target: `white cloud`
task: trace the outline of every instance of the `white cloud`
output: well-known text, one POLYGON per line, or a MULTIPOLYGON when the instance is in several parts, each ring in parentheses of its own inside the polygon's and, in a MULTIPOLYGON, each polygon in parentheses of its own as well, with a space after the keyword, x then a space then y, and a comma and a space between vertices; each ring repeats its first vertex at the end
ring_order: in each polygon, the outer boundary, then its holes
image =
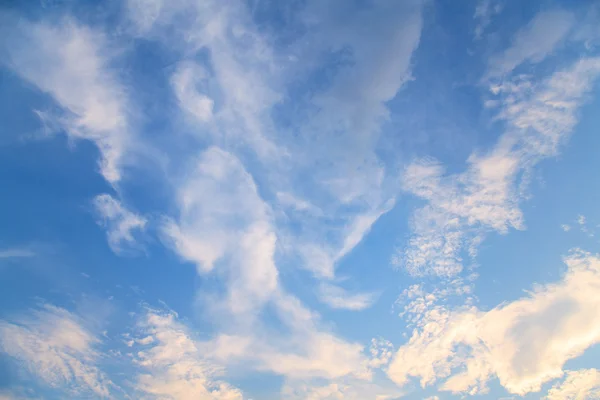
POLYGON ((267 301, 278 285, 278 273, 273 261, 276 239, 270 224, 270 208, 260 198, 254 181, 237 158, 231 154, 213 146, 202 153, 187 179, 183 181, 178 192, 179 213, 178 222, 170 221, 164 227, 165 235, 171 240, 176 251, 185 259, 195 263, 199 273, 209 273, 221 259, 227 269, 218 272, 226 274, 228 281, 228 292, 227 307, 230 312, 240 314, 258 308, 267 301))
POLYGON ((318 293, 320 301, 335 309, 342 309, 358 311, 371 307, 377 299, 377 294, 373 293, 363 293, 351 294, 341 287, 327 283, 321 283, 319 287, 319 291, 318 293))
POLYGON ((4 61, 17 74, 51 96, 66 112, 62 115, 50 115, 44 111, 39 111, 40 116, 58 129, 65 132, 70 139, 84 139, 94 142, 101 154, 100 171, 107 181, 114 183, 121 179, 124 153, 128 150, 131 139, 126 91, 117 78, 117 72, 110 70, 111 51, 106 37, 102 34, 66 18, 55 25, 44 23, 33 24, 21 20, 13 31, 13 35, 8 47, 8 58, 4 61))
POLYGON ((577 223, 580 225, 585 225, 586 221, 586 217, 583 215, 579 215, 577 218, 577 223))
POLYGON ((528 25, 520 30, 514 35, 511 46, 502 53, 491 57, 489 64, 489 76, 494 77, 499 77, 508 74, 513 71, 516 67, 525 62, 538 63, 547 57, 565 38, 571 30, 574 25, 576 20, 573 14, 567 11, 559 10, 551 10, 538 13, 530 22, 528 25))
POLYGON ((427 201, 426 205, 414 213, 411 222, 413 235, 409 240, 408 246, 396 255, 394 262, 405 267, 411 275, 425 275, 432 274, 445 277, 455 276, 464 269, 464 255, 474 256, 480 243, 488 231, 506 233, 510 228, 523 229, 524 225, 522 213, 518 205, 523 196, 532 167, 544 158, 556 155, 559 147, 568 137, 577 123, 577 112, 586 95, 593 87, 595 79, 600 72, 600 58, 585 58, 576 62, 568 69, 558 72, 537 86, 528 81, 500 85, 492 88, 493 94, 504 94, 502 107, 497 117, 506 121, 506 131, 490 151, 482 155, 475 153, 469 157, 467 171, 448 175, 439 163, 429 160, 421 160, 406 167, 403 181, 405 190, 427 201))
POLYGON ((113 384, 97 366, 100 355, 96 349, 100 342, 84 325, 78 317, 61 308, 45 305, 37 309, 31 310, 28 314, 20 317, 11 322, 7 321, 0 321, 0 348, 24 368, 50 386, 57 389, 64 390, 76 397, 91 394, 100 397, 108 397, 113 384))
POLYGON ((192 334, 187 327, 178 321, 176 313, 148 309, 137 324, 141 337, 135 341, 140 345, 135 348, 135 355, 134 362, 140 369, 134 384, 136 390, 151 396, 156 399, 170 399, 185 400, 189 399, 224 400, 242 400, 242 392, 218 378, 225 372, 220 367, 209 360, 202 353, 202 344, 193 338, 192 334))
POLYGON ((173 243, 175 250, 184 258, 195 263, 200 274, 213 272, 224 279, 225 298, 206 297, 213 304, 215 319, 226 329, 215 337, 215 356, 231 362, 242 359, 251 360, 257 369, 271 371, 285 376, 334 378, 348 374, 361 374, 365 371, 363 349, 360 344, 350 343, 318 328, 317 318, 294 297, 285 292, 278 281, 278 271, 274 261, 276 237, 272 230, 271 208, 259 197, 256 185, 239 160, 231 154, 214 147, 202 153, 194 167, 181 184, 178 197, 180 212, 177 222, 171 220, 165 227, 165 232, 173 243), (267 304, 272 305, 283 325, 288 331, 285 335, 269 330, 260 318, 260 312, 267 304), (238 350, 232 351, 222 348, 233 340, 238 350))
MULTIPOLYGON (((251 11, 245 7, 212 1, 202 2, 179 1, 167 7, 160 1, 148 1, 147 11, 143 1, 130 1, 131 17, 143 34, 150 38, 181 46, 186 57, 208 50, 210 57, 197 62, 183 61, 170 80, 183 110, 211 123, 203 127, 210 135, 210 143, 238 156, 248 146, 259 158, 261 166, 245 166, 262 183, 267 199, 277 198, 277 205, 292 213, 283 213, 291 224, 297 223, 303 226, 302 234, 288 232, 287 242, 301 243, 297 248, 307 267, 319 277, 333 278, 336 262, 353 248, 363 237, 393 196, 381 189, 385 184, 385 168, 374 152, 381 124, 388 116, 386 102, 392 99, 409 77, 411 55, 419 42, 422 21, 419 1, 369 8, 355 8, 342 1, 331 5, 331 9, 351 10, 349 20, 341 19, 317 2, 308 2, 302 13, 293 13, 298 22, 310 28, 307 34, 283 50, 272 48, 252 19, 251 11), (311 76, 317 66, 313 63, 333 50, 348 49, 355 61, 341 69, 333 79, 331 88, 311 94, 308 104, 299 104, 298 135, 283 135, 275 128, 272 113, 276 104, 289 100, 284 85, 311 76), (353 26, 364 26, 364 20, 373 21, 373 28, 358 33, 353 26), (379 44, 373 47, 371 39, 376 37, 379 44), (338 228, 340 224, 346 226, 342 234, 338 228), (213 92, 218 101, 209 100, 213 92), (303 185, 294 185, 300 179, 303 185), (356 211, 348 214, 349 207, 356 211)), ((276 226, 279 237, 286 227, 276 226)))
MULTIPOLYGON (((335 263, 348 254, 365 237, 374 222, 393 206, 394 190, 382 189, 391 182, 375 152, 380 126, 388 117, 387 103, 409 78, 411 54, 419 42, 421 24, 420 1, 386 6, 378 10, 359 7, 352 10, 352 21, 362 27, 368 19, 377 30, 356 31, 353 24, 330 11, 305 37, 284 48, 271 46, 272 42, 254 22, 252 12, 245 6, 214 1, 200 2, 180 1, 166 7, 162 2, 150 1, 147 12, 140 1, 130 2, 130 9, 139 33, 181 49, 187 60, 172 74, 171 83, 182 110, 201 117, 210 147, 199 156, 193 167, 174 180, 177 191, 178 215, 163 226, 163 234, 182 258, 195 264, 199 274, 214 274, 218 289, 209 295, 199 294, 210 306, 209 314, 217 327, 214 356, 225 362, 248 361, 258 370, 273 372, 291 379, 366 377, 369 371, 363 345, 346 341, 321 326, 319 318, 282 287, 275 262, 276 250, 287 250, 288 242, 300 251, 281 254, 282 258, 301 253, 318 278, 335 278, 335 263), (288 100, 284 84, 309 78, 318 67, 312 62, 342 48, 352 51, 355 62, 336 75, 330 89, 309 94, 308 104, 300 104, 298 134, 275 129, 274 106, 288 100), (262 310, 268 307, 280 321, 264 321, 262 310), (214 97, 209 118, 208 102, 202 96, 214 97), (383 42, 374 47, 367 36, 383 42), (269 328, 278 322, 278 329, 269 328), (302 227, 295 231, 290 226, 302 227)), ((315 1, 293 17, 309 28, 321 3, 315 1)), ((348 3, 341 1, 333 6, 345 11, 348 3)))
POLYGON ((106 228, 108 242, 112 250, 116 253, 121 253, 127 245, 130 247, 135 245, 134 231, 142 231, 146 228, 147 220, 143 217, 134 213, 127 209, 117 200, 108 194, 102 194, 95 197, 93 203, 97 212, 101 218, 101 224, 106 228))
POLYGON ((564 380, 556 384, 549 390, 545 400, 578 400, 595 399, 600 398, 600 372, 596 369, 581 369, 583 370, 566 371, 566 376, 564 380))
POLYGON ((569 232, 571 230, 571 226, 567 224, 563 224, 562 223, 561 228, 564 232, 569 232))
POLYGON ((413 308, 422 315, 417 320, 417 327, 409 341, 399 348, 388 370, 389 377, 400 385, 405 385, 411 377, 419 377, 423 387, 445 379, 440 390, 473 395, 487 392, 486 382, 495 376, 510 393, 521 395, 531 392, 538 392, 543 384, 563 375, 562 368, 565 362, 582 354, 586 349, 600 341, 600 300, 596 289, 600 283, 600 257, 577 250, 565 259, 568 270, 562 279, 556 283, 536 286, 529 296, 499 306, 486 312, 470 306, 465 306, 454 310, 418 299, 417 304, 425 305, 413 308))

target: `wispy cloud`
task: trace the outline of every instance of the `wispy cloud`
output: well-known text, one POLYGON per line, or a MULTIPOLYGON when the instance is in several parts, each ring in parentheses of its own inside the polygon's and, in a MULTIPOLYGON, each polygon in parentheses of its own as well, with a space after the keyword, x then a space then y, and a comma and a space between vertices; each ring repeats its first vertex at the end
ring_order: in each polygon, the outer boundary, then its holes
POLYGON ((498 0, 479 0, 476 6, 474 16, 473 16, 476 22, 476 26, 474 30, 475 39, 481 39, 485 30, 492 21, 492 18, 496 15, 500 13, 503 7, 503 2, 498 0))
POLYGON ((22 19, 12 29, 12 40, 8 43, 7 50, 8 57, 4 62, 17 74, 34 85, 41 91, 47 93, 63 108, 64 112, 56 115, 44 110, 37 111, 45 122, 66 133, 71 140, 83 139, 91 141, 97 146, 101 154, 100 171, 107 181, 114 183, 120 180, 124 163, 123 156, 131 142, 130 109, 127 90, 120 82, 116 71, 111 68, 111 59, 115 55, 105 35, 71 19, 61 19, 57 24, 41 23, 32 23, 22 19))
POLYGON ((100 355, 97 348, 101 341, 89 331, 77 316, 63 309, 46 304, 31 310, 26 314, 11 321, 0 321, 0 349, 14 359, 16 363, 51 387, 66 391, 74 396, 94 395, 100 397, 108 397, 111 392, 112 383, 97 366, 100 355))
POLYGON ((117 200, 108 194, 101 194, 94 198, 93 203, 100 218, 99 223, 106 228, 108 242, 112 250, 118 254, 123 252, 128 248, 134 247, 136 243, 134 232, 139 231, 144 231, 147 221, 144 217, 134 213, 127 209, 117 200))
POLYGON ((319 287, 319 291, 318 293, 320 300, 334 309, 359 310, 363 310, 373 305, 378 296, 374 293, 349 293, 344 289, 335 285, 327 283, 322 283, 319 287))
POLYGON ((576 21, 575 17, 570 11, 556 10, 539 12, 529 23, 528 25, 517 32, 514 36, 512 41, 512 45, 503 52, 492 57, 489 62, 489 77, 500 77, 510 73, 521 64, 525 62, 529 62, 536 63, 541 61, 553 52, 556 48, 566 37, 573 27, 576 21))
POLYGON ((35 257, 36 253, 32 250, 27 248, 15 247, 17 248, 6 248, 0 250, 0 259, 25 258, 35 257))

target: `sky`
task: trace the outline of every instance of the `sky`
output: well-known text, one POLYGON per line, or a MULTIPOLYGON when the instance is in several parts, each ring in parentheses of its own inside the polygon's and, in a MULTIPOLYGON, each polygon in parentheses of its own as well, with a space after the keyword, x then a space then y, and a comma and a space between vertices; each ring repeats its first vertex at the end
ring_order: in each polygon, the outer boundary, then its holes
POLYGON ((442 0, 126 0, 120 1, 29 0, 1 2, 0 11, 0 399, 348 400, 441 399, 600 399, 600 156, 600 4, 594 1, 442 0))

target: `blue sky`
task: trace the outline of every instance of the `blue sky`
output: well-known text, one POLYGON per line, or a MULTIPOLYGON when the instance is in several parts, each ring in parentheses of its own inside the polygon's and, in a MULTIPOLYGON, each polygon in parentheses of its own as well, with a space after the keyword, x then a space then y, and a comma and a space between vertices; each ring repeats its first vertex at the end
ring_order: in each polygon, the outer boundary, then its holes
POLYGON ((600 399, 600 210, 600 186, 597 182, 600 116, 600 7, 593 1, 539 1, 479 0, 456 2, 411 0, 251 1, 165 0, 92 1, 48 0, 4 3, 0 8, 0 182, 0 399, 86 399, 327 400, 458 399, 466 397, 517 399, 600 399))

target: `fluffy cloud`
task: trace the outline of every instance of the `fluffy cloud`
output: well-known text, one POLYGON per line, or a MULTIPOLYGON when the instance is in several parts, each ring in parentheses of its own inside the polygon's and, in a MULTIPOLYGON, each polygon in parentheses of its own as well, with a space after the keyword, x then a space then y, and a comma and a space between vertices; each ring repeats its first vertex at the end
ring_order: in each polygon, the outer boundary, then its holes
POLYGON ((100 222, 107 230, 107 236, 108 242, 112 250, 116 253, 120 253, 124 250, 124 246, 131 246, 135 245, 135 241, 134 232, 144 230, 148 221, 143 217, 134 213, 127 209, 117 200, 108 194, 103 194, 95 197, 93 203, 97 212, 101 218, 100 222))
POLYGON ((582 369, 584 370, 567 371, 565 379, 561 382, 556 384, 549 390, 545 400, 580 400, 600 398, 600 372, 596 369, 582 369))
POLYGON ((26 315, 11 321, 0 321, 0 348, 21 366, 51 387, 67 391, 69 395, 77 397, 91 395, 99 397, 108 397, 111 391, 112 383, 96 365, 100 356, 96 348, 100 344, 100 340, 89 331, 78 317, 63 309, 49 305, 44 305, 37 309, 33 309, 26 315))
POLYGON ((202 343, 194 339, 188 328, 177 320, 177 315, 171 312, 148 309, 138 323, 138 333, 140 337, 137 342, 134 362, 140 369, 134 384, 136 390, 157 399, 177 399, 236 400, 242 400, 242 392, 218 378, 224 373, 222 368, 208 360, 203 353, 204 348, 202 343))
POLYGON ((8 56, 5 62, 17 74, 51 96, 65 111, 60 115, 51 115, 44 111, 38 111, 39 116, 54 129, 63 131, 72 139, 83 139, 91 141, 97 146, 101 154, 100 171, 107 181, 114 183, 120 180, 122 174, 123 156, 130 146, 131 136, 129 109, 126 90, 119 81, 116 71, 111 70, 110 63, 113 56, 106 37, 102 33, 95 31, 72 20, 66 19, 54 25, 45 23, 32 24, 23 20, 14 27, 7 50, 8 56))
POLYGON ((410 305, 409 312, 420 313, 417 326, 409 342, 399 348, 388 370, 389 377, 400 385, 406 384, 411 377, 420 377, 421 386, 427 386, 447 377, 440 389, 457 393, 486 393, 486 382, 495 376, 509 392, 520 395, 539 391, 544 383, 563 375, 562 368, 565 362, 583 353, 586 349, 600 341, 600 327, 599 320, 600 301, 596 289, 600 283, 600 257, 577 250, 564 260, 568 270, 558 283, 537 286, 529 296, 497 307, 487 312, 468 306, 456 309, 436 305, 431 295, 418 296, 415 300, 417 306, 410 305))
POLYGON ((511 228, 524 229, 523 216, 518 206, 533 166, 544 158, 553 156, 572 131, 577 123, 577 111, 591 89, 600 70, 600 58, 584 58, 574 63, 571 67, 553 74, 550 78, 538 85, 519 79, 513 83, 505 83, 491 88, 493 94, 504 94, 498 117, 506 122, 506 131, 491 150, 484 154, 471 154, 466 172, 448 175, 440 164, 432 160, 421 160, 406 167, 403 182, 405 190, 427 201, 427 205, 415 212, 411 222, 413 234, 406 249, 400 252, 393 261, 405 267, 410 274, 418 276, 431 274, 446 277, 455 276, 463 270, 465 254, 473 257, 476 253, 478 245, 489 231, 505 233, 511 228))

